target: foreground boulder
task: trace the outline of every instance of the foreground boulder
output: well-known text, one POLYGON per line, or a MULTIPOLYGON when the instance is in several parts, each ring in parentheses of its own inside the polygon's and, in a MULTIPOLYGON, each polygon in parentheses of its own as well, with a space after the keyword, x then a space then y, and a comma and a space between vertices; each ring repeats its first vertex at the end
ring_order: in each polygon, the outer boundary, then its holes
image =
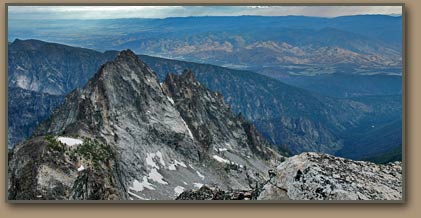
POLYGON ((249 190, 222 190, 216 187, 208 186, 203 186, 199 189, 186 191, 178 196, 176 200, 289 200, 402 200, 402 167, 400 162, 396 162, 385 165, 377 165, 370 162, 354 161, 325 154, 315 153, 309 153, 305 153, 289 158, 278 166, 276 170, 269 170, 268 175, 269 179, 261 183, 251 185, 249 190))
POLYGON ((402 167, 400 162, 396 162, 385 165, 377 165, 370 162, 354 161, 325 154, 315 153, 304 153, 288 159, 277 167, 276 174, 272 181, 266 184, 263 189, 258 198, 260 200, 266 200, 279 199, 279 194, 286 193, 291 200, 402 200, 402 167))

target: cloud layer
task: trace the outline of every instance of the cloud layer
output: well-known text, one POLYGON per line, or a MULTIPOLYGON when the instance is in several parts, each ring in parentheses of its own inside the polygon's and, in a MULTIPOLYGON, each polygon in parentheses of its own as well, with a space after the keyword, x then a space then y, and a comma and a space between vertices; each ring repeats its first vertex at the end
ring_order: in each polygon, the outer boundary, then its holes
POLYGON ((372 14, 401 15, 402 6, 9 6, 8 10, 9 14, 9 19, 103 19, 126 18, 158 18, 175 17, 198 16, 230 16, 251 15, 276 16, 297 15, 323 17, 332 17, 363 14, 372 14))

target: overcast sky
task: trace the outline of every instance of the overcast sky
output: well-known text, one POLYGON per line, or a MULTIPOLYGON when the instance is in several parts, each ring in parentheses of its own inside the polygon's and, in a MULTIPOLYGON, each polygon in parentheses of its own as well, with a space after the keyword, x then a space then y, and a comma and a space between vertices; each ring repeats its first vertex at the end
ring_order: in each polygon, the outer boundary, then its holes
POLYGON ((251 15, 274 16, 299 15, 323 17, 333 17, 349 15, 366 14, 371 14, 400 15, 402 10, 401 6, 9 6, 9 19, 99 19, 122 18, 158 18, 175 17, 198 16, 228 16, 251 15))

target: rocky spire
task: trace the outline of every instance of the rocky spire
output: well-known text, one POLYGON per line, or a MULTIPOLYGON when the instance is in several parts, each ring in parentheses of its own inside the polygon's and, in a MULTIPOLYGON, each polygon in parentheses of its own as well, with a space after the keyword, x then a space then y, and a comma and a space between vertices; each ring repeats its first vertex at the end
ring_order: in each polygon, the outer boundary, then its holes
POLYGON ((192 83, 198 82, 197 81, 194 74, 191 70, 185 70, 182 74, 181 76, 183 80, 188 81, 192 83))

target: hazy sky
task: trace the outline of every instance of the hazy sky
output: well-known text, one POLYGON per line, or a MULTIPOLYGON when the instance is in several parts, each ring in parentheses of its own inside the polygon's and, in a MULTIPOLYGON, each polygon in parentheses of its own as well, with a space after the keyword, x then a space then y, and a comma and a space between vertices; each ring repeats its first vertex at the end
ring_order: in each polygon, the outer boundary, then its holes
POLYGON ((157 18, 174 17, 197 16, 227 16, 250 15, 276 16, 297 15, 324 17, 333 17, 349 15, 366 14, 386 14, 401 15, 401 6, 9 6, 9 19, 99 19, 122 18, 157 18))

